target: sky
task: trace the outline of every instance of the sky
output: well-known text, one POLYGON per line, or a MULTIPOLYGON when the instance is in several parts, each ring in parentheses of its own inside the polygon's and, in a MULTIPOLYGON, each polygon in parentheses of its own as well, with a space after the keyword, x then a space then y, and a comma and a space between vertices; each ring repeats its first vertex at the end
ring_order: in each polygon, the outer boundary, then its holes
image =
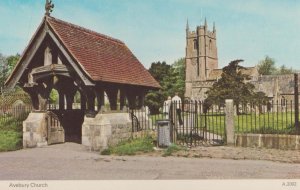
MULTIPOLYGON (((124 42, 146 68, 149 68, 152 62, 165 61, 169 64, 185 56, 185 33, 186 23, 188 18, 190 30, 195 30, 197 26, 203 24, 206 17, 210 31, 215 21, 217 33, 217 41, 219 64, 220 69, 231 61, 237 59, 244 59, 243 66, 256 66, 266 55, 274 59, 277 66, 283 65, 300 70, 300 0, 253 0, 249 1, 241 0, 126 0, 52 0, 55 6, 51 16, 61 19, 118 39, 124 42)), ((21 54, 43 18, 45 11, 45 0, 0 0, 0 53, 7 55, 21 54)))

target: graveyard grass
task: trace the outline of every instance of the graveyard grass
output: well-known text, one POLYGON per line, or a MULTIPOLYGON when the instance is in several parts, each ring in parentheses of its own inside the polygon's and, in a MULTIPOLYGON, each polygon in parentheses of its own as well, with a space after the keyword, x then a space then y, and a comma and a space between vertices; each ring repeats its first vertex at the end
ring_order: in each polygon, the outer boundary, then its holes
MULTIPOLYGON (((273 134, 292 134, 296 133, 294 123, 295 120, 293 112, 271 112, 269 113, 262 113, 258 115, 253 114, 244 114, 236 115, 234 119, 235 121, 235 132, 240 133, 250 133, 273 134)), ((207 131, 211 132, 211 133, 224 136, 225 132, 225 115, 216 113, 214 114, 207 114, 205 122, 205 115, 203 114, 197 116, 198 129, 201 130, 207 126, 207 131)), ((164 118, 162 114, 158 115, 154 115, 150 116, 154 125, 155 125, 156 121, 164 118)), ((186 118, 186 116, 183 117, 186 118)))

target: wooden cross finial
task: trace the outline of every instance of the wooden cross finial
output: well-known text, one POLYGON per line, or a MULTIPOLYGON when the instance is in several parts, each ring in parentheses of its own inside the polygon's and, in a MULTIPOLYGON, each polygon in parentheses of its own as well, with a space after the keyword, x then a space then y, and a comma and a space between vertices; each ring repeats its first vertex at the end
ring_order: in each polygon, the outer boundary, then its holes
POLYGON ((53 10, 54 6, 54 4, 52 4, 52 0, 48 1, 50 0, 46 0, 45 9, 46 13, 45 11, 45 15, 50 16, 50 14, 53 10))

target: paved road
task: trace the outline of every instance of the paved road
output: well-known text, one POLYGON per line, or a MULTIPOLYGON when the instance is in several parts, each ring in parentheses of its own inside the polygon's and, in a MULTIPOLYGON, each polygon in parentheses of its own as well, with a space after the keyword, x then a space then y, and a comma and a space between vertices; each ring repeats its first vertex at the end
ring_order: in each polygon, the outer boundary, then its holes
POLYGON ((199 158, 158 157, 148 156, 134 156, 130 157, 124 156, 120 157, 114 156, 102 156, 95 152, 88 152, 82 145, 71 143, 64 143, 66 144, 54 145, 42 148, 29 149, 10 152, 0 153, 0 180, 7 180, 76 180, 83 179, 81 180, 120 179, 276 179, 287 178, 300 179, 300 164, 294 163, 284 163, 268 161, 219 159, 199 158))

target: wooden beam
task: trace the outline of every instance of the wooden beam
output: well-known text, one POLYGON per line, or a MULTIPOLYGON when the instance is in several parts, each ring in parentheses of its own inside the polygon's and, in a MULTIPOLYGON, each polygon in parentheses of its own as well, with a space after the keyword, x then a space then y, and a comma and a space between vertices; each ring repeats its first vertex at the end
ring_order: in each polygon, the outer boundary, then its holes
POLYGON ((27 50, 26 51, 22 57, 24 60, 18 63, 19 68, 15 71, 15 75, 14 72, 10 77, 7 82, 7 88, 14 88, 28 66, 29 64, 32 60, 37 51, 40 47, 43 41, 46 36, 46 31, 44 30, 43 29, 40 35, 38 35, 37 39, 32 43, 34 44, 30 44, 31 48, 30 48, 27 50))
MULTIPOLYGON (((86 86, 95 86, 95 83, 90 80, 85 76, 89 74, 86 73, 86 70, 84 74, 81 70, 71 57, 64 47, 57 38, 54 33, 50 30, 49 29, 49 34, 52 39, 63 54, 66 57, 68 61, 72 66, 78 75, 82 80, 86 86)), ((81 69, 84 70, 84 68, 81 69)))

